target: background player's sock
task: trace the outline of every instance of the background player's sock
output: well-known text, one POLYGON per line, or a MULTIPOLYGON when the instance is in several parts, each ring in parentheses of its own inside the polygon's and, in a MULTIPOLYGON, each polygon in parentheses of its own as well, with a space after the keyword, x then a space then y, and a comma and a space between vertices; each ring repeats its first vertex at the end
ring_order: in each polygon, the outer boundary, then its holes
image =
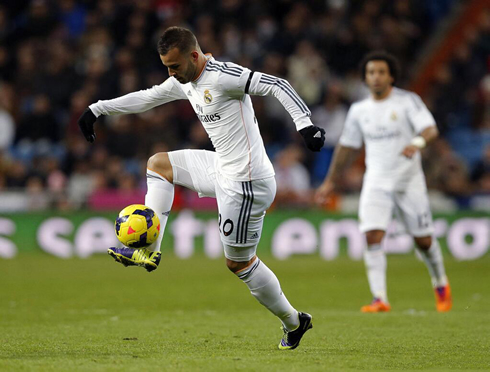
POLYGON ((446 276, 442 253, 438 240, 434 236, 432 239, 432 244, 428 250, 417 249, 421 256, 428 269, 434 287, 442 287, 447 285, 448 281, 446 276))
POLYGON ((147 193, 145 199, 145 205, 153 209, 158 216, 160 221, 160 231, 158 239, 150 246, 147 249, 151 251, 160 251, 160 247, 168 217, 173 203, 174 195, 174 185, 169 182, 159 174, 151 170, 147 169, 147 193))
POLYGON ((373 297, 380 299, 384 302, 388 303, 386 287, 386 271, 387 263, 385 253, 380 244, 374 244, 368 246, 364 253, 364 260, 370 289, 373 297))
POLYGON ((290 331, 296 329, 299 325, 298 313, 290 304, 281 289, 279 281, 273 272, 257 257, 255 261, 249 266, 235 274, 248 286, 252 295, 263 305, 281 320, 286 329, 290 331))

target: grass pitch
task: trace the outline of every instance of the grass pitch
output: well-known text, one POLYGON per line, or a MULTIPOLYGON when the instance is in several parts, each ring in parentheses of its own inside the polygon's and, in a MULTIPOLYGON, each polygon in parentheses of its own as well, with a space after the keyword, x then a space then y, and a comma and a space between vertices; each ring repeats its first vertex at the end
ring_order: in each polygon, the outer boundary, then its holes
POLYGON ((490 288, 489 281, 490 257, 471 262, 457 262, 447 257, 446 264, 453 290, 454 308, 450 313, 440 314, 435 311, 434 298, 425 266, 411 256, 389 256, 388 285, 393 312, 384 314, 361 314, 358 308, 370 300, 363 264, 343 258, 327 263, 316 257, 298 257, 282 262, 264 256, 264 260, 280 279, 284 291, 294 306, 313 315, 313 329, 307 333, 298 349, 284 352, 275 348, 281 337, 280 323, 253 299, 245 285, 226 269, 223 260, 212 261, 200 256, 183 262, 165 253, 159 269, 151 274, 140 268, 124 268, 109 257, 99 256, 86 260, 62 260, 39 254, 27 254, 10 261, 0 260, 0 370, 77 371, 230 371, 234 370, 253 371, 396 370, 463 370, 490 369, 490 288))

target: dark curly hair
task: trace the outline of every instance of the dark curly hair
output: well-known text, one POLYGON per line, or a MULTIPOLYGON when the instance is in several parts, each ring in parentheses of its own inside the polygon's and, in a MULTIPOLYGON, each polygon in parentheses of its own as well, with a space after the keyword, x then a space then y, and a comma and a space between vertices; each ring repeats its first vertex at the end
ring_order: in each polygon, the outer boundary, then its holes
POLYGON ((388 64, 390 74, 393 79, 393 85, 395 85, 399 77, 399 73, 400 69, 399 67, 399 63, 395 56, 385 51, 373 51, 364 56, 364 57, 360 64, 360 70, 361 76, 363 81, 365 81, 366 72, 366 68, 367 64, 371 61, 384 61, 388 64))
POLYGON ((172 49, 176 47, 183 53, 189 52, 194 48, 199 48, 197 40, 194 34, 189 30, 185 28, 181 27, 168 27, 164 32, 162 36, 160 37, 157 48, 160 55, 164 56, 172 49))

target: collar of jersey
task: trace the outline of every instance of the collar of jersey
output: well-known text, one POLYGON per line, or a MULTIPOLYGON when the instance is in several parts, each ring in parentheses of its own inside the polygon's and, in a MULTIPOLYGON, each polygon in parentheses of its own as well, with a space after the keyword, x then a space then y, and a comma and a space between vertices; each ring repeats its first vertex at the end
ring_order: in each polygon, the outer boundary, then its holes
POLYGON ((209 61, 209 60, 214 59, 211 53, 206 53, 205 55, 207 58, 206 62, 202 69, 202 70, 197 78, 190 83, 197 83, 200 79, 204 73, 204 72, 206 69, 207 65, 209 61))
POLYGON ((387 101, 388 101, 388 99, 392 97, 395 91, 396 87, 392 87, 392 89, 389 95, 383 99, 382 100, 378 100, 374 99, 373 95, 371 93, 370 96, 371 100, 375 103, 377 104, 381 104, 387 101))

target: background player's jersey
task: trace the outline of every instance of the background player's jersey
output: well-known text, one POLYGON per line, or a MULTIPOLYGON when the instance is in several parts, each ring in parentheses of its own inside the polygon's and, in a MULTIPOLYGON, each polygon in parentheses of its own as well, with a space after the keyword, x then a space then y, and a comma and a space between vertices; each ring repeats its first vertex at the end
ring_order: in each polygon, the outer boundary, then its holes
POLYGON ((95 116, 142 112, 157 106, 177 99, 188 99, 212 142, 218 156, 218 171, 227 178, 236 181, 246 181, 266 178, 274 176, 273 167, 266 153, 255 116, 250 95, 274 95, 290 114, 298 130, 302 129, 312 124, 309 118, 311 114, 306 105, 286 80, 257 72, 252 72, 248 69, 232 63, 219 62, 210 57, 201 74, 196 80, 182 85, 175 78, 170 78, 160 85, 146 90, 132 93, 112 100, 101 101, 89 106, 95 116))
POLYGON ((424 178, 421 163, 420 151, 416 153, 412 159, 408 159, 401 154, 403 150, 411 141, 413 137, 428 127, 435 125, 435 119, 417 94, 397 88, 393 88, 389 96, 385 100, 377 101, 370 97, 352 105, 347 116, 343 133, 339 141, 342 146, 358 148, 365 144, 366 157, 365 161, 367 170, 364 179, 364 185, 368 184, 391 190, 405 188, 409 182, 418 179, 424 183, 424 178))

